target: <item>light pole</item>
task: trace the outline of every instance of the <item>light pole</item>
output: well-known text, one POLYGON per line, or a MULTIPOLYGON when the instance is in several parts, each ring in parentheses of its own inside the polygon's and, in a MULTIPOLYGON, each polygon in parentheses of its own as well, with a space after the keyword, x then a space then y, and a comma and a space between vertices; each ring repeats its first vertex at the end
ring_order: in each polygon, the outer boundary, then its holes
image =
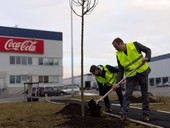
MULTIPOLYGON (((74 72, 73 67, 74 67, 73 64, 73 12, 71 8, 71 76, 72 90, 72 98, 73 96, 73 91, 74 79, 74 75, 73 70, 74 72)), ((71 3, 72 5, 72 2, 71 3)))

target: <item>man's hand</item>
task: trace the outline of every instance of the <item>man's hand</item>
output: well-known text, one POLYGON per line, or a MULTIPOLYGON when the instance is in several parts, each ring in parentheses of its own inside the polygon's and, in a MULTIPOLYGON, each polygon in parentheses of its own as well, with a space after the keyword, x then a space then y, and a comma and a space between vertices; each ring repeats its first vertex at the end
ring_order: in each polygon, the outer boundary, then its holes
POLYGON ((115 84, 114 85, 113 83, 112 88, 114 91, 117 89, 117 85, 115 84))
POLYGON ((143 58, 142 62, 143 64, 147 62, 148 60, 148 58, 143 58))

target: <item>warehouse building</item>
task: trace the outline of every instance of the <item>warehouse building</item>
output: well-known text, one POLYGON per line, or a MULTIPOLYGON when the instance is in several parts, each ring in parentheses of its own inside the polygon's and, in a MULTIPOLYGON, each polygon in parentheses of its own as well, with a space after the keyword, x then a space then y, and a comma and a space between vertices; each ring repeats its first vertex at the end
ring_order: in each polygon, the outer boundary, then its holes
MULTIPOLYGON (((149 62, 149 65, 151 69, 151 73, 149 74, 149 78, 148 83, 150 87, 157 87, 157 85, 163 86, 165 83, 170 82, 170 67, 169 69, 170 62, 170 53, 162 55, 159 56, 153 57, 152 58, 151 62, 149 62)), ((92 74, 88 73, 89 74, 84 74, 84 80, 83 85, 84 89, 87 89, 96 88, 97 84, 95 79, 92 74)), ((80 87, 81 85, 81 76, 76 76, 73 78, 74 84, 75 85, 76 85, 80 87)), ((71 85, 72 78, 66 78, 65 80, 64 78, 63 84, 66 85, 71 85)))
POLYGON ((13 93, 22 92, 24 87, 24 83, 29 82, 39 82, 39 86, 59 86, 63 85, 63 69, 62 58, 63 60, 62 51, 62 46, 63 48, 62 39, 62 33, 60 32, 45 31, 39 30, 25 29, 8 27, 4 27, 0 26, 0 89, 7 89, 9 93, 13 93))

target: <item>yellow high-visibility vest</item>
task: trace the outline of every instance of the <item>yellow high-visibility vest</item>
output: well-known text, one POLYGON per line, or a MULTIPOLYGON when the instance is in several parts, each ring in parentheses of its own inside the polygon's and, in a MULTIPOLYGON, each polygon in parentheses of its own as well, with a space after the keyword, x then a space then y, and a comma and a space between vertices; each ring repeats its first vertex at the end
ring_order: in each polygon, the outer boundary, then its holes
POLYGON ((111 86, 116 83, 117 73, 112 73, 108 70, 106 66, 103 66, 103 69, 107 72, 105 74, 105 78, 104 78, 100 76, 95 76, 96 80, 101 83, 108 85, 106 86, 111 86))
MULTIPOLYGON (((142 62, 143 57, 142 53, 138 53, 138 52, 133 42, 129 43, 126 44, 127 51, 127 55, 122 51, 118 51, 116 52, 118 59, 120 63, 124 68, 124 71, 125 75, 126 75, 136 67, 142 62)), ((148 67, 148 63, 146 63, 144 64, 131 74, 129 77, 131 77, 135 75, 137 74, 135 73, 141 73, 147 70, 149 66, 148 67)))

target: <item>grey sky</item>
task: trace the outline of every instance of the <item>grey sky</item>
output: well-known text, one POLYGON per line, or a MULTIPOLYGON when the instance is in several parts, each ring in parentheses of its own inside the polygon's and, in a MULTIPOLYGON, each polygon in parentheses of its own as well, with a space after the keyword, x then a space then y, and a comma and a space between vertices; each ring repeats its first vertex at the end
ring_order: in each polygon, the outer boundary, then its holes
MULTIPOLYGON (((170 23, 170 0, 124 0, 120 1, 116 0, 99 0, 98 4, 91 14, 85 16, 85 26, 84 49, 84 73, 88 73, 90 65, 95 64, 109 64, 115 66, 117 65, 116 60, 115 50, 112 46, 112 40, 117 37, 121 38, 126 42, 137 41, 151 48, 152 52, 152 56, 155 56, 168 53, 170 52, 170 29, 169 31, 170 23)), ((64 78, 71 77, 71 50, 70 19, 70 13, 69 0, 4 0, 0 0, 1 4, 0 11, 0 26, 4 26, 13 27, 17 24, 19 28, 37 29, 41 30, 58 31, 63 32, 63 56, 64 78)), ((74 43, 73 47, 74 51, 74 75, 80 75, 80 29, 81 19, 75 15, 73 15, 73 23, 74 38, 73 36, 74 43)))

